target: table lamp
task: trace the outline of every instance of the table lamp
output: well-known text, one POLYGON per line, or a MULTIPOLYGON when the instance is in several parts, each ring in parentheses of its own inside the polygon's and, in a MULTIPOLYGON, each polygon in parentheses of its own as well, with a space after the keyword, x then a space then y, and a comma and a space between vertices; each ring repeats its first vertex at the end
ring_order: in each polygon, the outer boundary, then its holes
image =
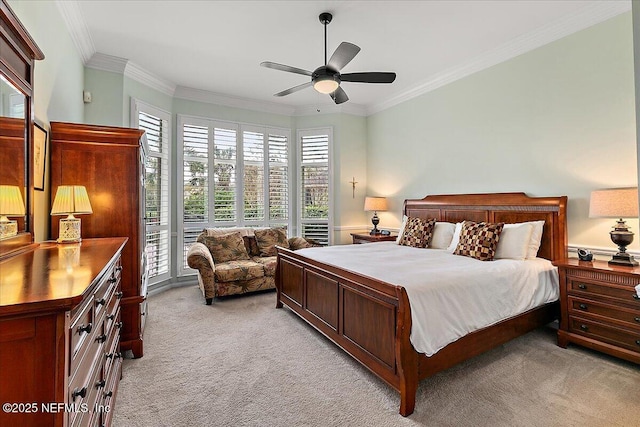
POLYGON ((371 221, 374 226, 374 228, 370 231, 370 235, 380 234, 380 230, 377 229, 377 225, 379 224, 379 219, 377 215, 377 211, 385 211, 388 209, 387 200, 385 197, 365 197, 364 211, 375 211, 371 221))
POLYGON ((18 186, 8 185, 0 185, 0 239, 17 235, 17 221, 8 219, 9 216, 18 216, 25 217, 25 207, 20 189, 18 186))
POLYGON ((92 214, 92 209, 86 189, 84 186, 71 185, 73 186, 59 186, 56 193, 51 213, 51 215, 69 215, 65 218, 60 220, 59 225, 59 234, 58 243, 76 243, 81 241, 81 220, 74 217, 74 215, 83 214, 92 214))
POLYGON ((638 218, 638 187, 634 188, 623 188, 596 190, 591 193, 590 202, 589 217, 594 218, 618 218, 617 222, 610 234, 612 242, 618 245, 619 252, 613 256, 609 263, 614 265, 633 266, 637 266, 638 264, 634 257, 626 252, 626 246, 632 243, 633 239, 634 233, 630 231, 623 218, 638 218))

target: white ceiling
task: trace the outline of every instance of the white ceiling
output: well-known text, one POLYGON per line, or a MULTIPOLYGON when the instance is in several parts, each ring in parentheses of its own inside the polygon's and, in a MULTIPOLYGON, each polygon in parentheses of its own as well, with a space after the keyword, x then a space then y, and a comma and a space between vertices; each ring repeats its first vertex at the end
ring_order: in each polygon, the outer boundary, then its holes
POLYGON ((58 1, 58 4, 85 58, 97 53, 125 59, 170 85, 207 91, 219 95, 278 104, 295 108, 333 104, 328 96, 319 94, 310 88, 281 98, 273 97, 274 93, 308 81, 308 77, 259 67, 261 61, 271 61, 311 70, 323 64, 323 27, 317 18, 321 12, 330 11, 334 16, 328 27, 328 56, 343 41, 354 43, 362 49, 355 59, 344 68, 342 72, 393 71, 397 73, 396 81, 389 85, 342 83, 352 105, 371 112, 504 60, 630 9, 630 1, 531 0, 507 1, 472 0, 468 1, 93 1, 58 1), (84 38, 79 44, 77 34, 84 38))

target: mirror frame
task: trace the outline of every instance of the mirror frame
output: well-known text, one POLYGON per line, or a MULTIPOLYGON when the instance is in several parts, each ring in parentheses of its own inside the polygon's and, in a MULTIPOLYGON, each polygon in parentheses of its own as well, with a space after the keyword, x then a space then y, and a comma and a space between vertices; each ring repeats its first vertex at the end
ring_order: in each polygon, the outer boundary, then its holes
POLYGON ((34 66, 35 61, 44 59, 43 53, 9 6, 6 0, 0 0, 0 73, 16 88, 25 95, 25 159, 24 172, 26 180, 26 186, 25 203, 26 207, 25 232, 0 241, 0 259, 31 248, 34 244, 34 224, 33 209, 34 187, 33 164, 33 126, 34 122, 33 101, 33 88, 34 66))

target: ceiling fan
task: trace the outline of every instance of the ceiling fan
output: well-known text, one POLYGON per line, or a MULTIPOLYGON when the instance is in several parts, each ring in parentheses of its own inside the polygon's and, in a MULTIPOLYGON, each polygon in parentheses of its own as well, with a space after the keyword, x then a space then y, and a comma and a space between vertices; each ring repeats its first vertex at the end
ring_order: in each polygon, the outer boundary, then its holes
POLYGON ((324 26, 324 55, 325 65, 319 67, 312 72, 307 70, 268 61, 262 62, 261 66, 268 68, 310 76, 311 81, 285 90, 273 95, 278 97, 285 96, 311 86, 317 91, 324 94, 329 94, 336 104, 344 103, 349 99, 346 93, 340 86, 340 82, 377 83, 391 83, 396 79, 396 74, 392 72, 365 72, 341 74, 340 70, 350 62, 360 51, 360 47, 348 42, 341 42, 327 63, 327 25, 332 21, 332 13, 324 12, 319 15, 319 20, 324 26))

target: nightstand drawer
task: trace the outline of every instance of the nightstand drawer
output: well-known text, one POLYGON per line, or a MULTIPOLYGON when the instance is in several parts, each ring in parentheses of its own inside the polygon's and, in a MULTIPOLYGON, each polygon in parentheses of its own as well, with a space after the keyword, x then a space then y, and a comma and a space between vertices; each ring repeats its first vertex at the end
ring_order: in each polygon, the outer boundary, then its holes
POLYGON ((607 325, 581 318, 570 316, 569 321, 569 330, 570 332, 586 336, 604 342, 634 351, 640 352, 640 332, 636 332, 613 326, 607 325))
POLYGON ((631 304, 636 304, 639 310, 640 308, 640 301, 634 298, 635 292, 634 288, 616 284, 603 284, 595 282, 592 282, 581 279, 569 278, 569 284, 568 291, 573 294, 588 297, 596 298, 600 296, 615 298, 631 304))
POLYGON ((636 328, 640 329, 640 310, 636 311, 628 308, 580 298, 568 296, 569 306, 569 311, 570 315, 574 315, 588 317, 594 317, 594 320, 611 321, 627 327, 636 328))

